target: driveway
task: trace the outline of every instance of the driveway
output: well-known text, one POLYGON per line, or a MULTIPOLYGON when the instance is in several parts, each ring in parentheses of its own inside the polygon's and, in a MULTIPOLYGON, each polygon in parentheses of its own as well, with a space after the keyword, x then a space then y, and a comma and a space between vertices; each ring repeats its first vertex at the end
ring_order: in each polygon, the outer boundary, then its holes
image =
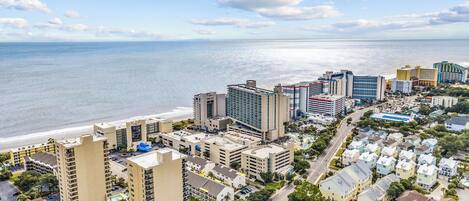
POLYGON ((2 201, 14 201, 16 200, 16 196, 13 195, 17 192, 18 192, 17 188, 8 181, 4 181, 0 182, 0 197, 2 201))

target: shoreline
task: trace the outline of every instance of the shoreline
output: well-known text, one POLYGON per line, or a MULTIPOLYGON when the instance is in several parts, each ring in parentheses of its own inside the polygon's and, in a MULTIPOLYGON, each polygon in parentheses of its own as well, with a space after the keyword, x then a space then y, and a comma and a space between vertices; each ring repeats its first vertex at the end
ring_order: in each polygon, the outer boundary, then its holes
MULTIPOLYGON (((81 126, 59 129, 46 131, 16 136, 12 137, 0 138, 0 153, 8 151, 13 148, 25 146, 47 142, 48 138, 60 139, 75 138, 80 136, 84 134, 91 133, 93 128, 93 124, 89 125, 81 126)), ((141 118, 148 118, 155 117, 173 121, 175 122, 192 118, 192 114, 193 110, 189 107, 177 107, 171 111, 163 113, 150 115, 136 116, 125 119, 113 121, 107 123, 114 123, 116 124, 124 122, 130 119, 141 118)))

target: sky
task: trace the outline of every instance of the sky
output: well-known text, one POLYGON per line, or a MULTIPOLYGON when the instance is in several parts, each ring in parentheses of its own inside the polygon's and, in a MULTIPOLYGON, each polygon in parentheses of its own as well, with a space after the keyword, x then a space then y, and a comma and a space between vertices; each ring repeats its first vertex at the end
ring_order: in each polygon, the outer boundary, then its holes
POLYGON ((469 38, 469 1, 465 0, 65 0, 0 0, 0 41, 16 41, 140 41, 193 40, 202 39, 207 40, 240 39, 288 39, 311 38, 356 39, 452 39, 469 38))

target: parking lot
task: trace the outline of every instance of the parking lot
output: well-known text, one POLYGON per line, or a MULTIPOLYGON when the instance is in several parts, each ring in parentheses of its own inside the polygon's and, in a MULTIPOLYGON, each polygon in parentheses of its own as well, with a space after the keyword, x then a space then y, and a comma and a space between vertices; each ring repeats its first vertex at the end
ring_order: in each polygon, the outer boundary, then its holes
POLYGON ((252 193, 259 191, 259 189, 253 186, 252 186, 249 185, 245 187, 241 189, 235 193, 235 198, 240 199, 246 199, 246 197, 252 193))
POLYGON ((0 184, 0 195, 1 201, 12 201, 16 200, 16 195, 15 195, 18 191, 16 187, 7 181, 1 181, 0 184))

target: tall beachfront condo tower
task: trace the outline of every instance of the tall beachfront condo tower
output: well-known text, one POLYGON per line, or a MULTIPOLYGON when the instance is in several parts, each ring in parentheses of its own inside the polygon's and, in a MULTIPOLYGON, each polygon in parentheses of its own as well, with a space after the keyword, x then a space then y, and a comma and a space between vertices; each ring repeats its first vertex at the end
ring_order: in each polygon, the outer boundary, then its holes
POLYGON ((350 97, 351 97, 353 92, 352 88, 353 84, 353 78, 354 76, 352 71, 345 70, 341 70, 341 72, 335 73, 331 71, 327 71, 320 79, 320 80, 324 80, 326 85, 328 86, 324 92, 328 94, 335 95, 350 97))
POLYGON ((226 94, 218 94, 215 92, 196 94, 193 99, 193 111, 194 123, 198 128, 203 129, 209 126, 209 120, 215 118, 222 117, 226 116, 226 94))
POLYGON ((437 69, 427 68, 421 68, 420 66, 412 67, 409 65, 407 65, 398 69, 397 70, 396 75, 396 79, 402 81, 412 81, 413 86, 437 86, 437 79, 438 73, 437 69))
POLYGON ((309 97, 323 93, 323 81, 315 81, 313 82, 304 82, 288 85, 282 86, 282 91, 285 95, 289 97, 289 115, 291 119, 295 119, 300 117, 304 114, 308 112, 308 107, 309 97))
POLYGON ((174 201, 181 201, 187 199, 187 177, 185 155, 168 148, 164 148, 135 156, 127 159, 128 180, 129 196, 129 201, 174 201))
POLYGON ((384 93, 386 89, 386 81, 384 77, 382 76, 354 76, 353 79, 353 89, 352 98, 357 99, 381 100, 385 99, 384 98, 384 93))
POLYGON ((281 87, 277 87, 272 91, 256 87, 256 81, 252 80, 248 80, 245 84, 228 85, 227 108, 227 116, 231 118, 235 123, 227 128, 230 131, 234 131, 258 137, 264 140, 274 140, 285 135, 284 123, 288 121, 288 97, 282 93, 281 87))
POLYGON ((95 201, 105 201, 110 196, 111 188, 111 173, 109 159, 108 143, 106 137, 99 135, 84 135, 75 139, 60 140, 56 142, 57 170, 57 177, 59 182, 60 200, 65 201, 80 201, 84 200, 95 201))
POLYGON ((438 83, 455 82, 466 82, 467 78, 468 70, 468 68, 454 63, 450 63, 447 61, 443 61, 438 63, 434 63, 433 67, 438 71, 438 83))

